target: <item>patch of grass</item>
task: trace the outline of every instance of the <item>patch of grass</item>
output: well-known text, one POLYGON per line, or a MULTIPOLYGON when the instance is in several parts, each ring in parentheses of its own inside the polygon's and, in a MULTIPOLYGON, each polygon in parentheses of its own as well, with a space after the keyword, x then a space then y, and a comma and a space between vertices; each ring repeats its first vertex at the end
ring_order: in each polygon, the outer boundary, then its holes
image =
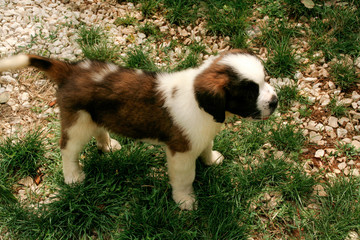
POLYGON ((244 1, 233 1, 220 0, 216 1, 207 1, 207 10, 205 16, 207 22, 207 26, 206 26, 210 33, 217 35, 226 36, 230 36, 231 38, 230 44, 235 48, 243 48, 247 46, 246 39, 247 41, 246 29, 248 26, 247 18, 249 13, 249 8, 251 5, 251 1, 246 0, 244 1))
POLYGON ((277 149, 288 152, 299 152, 301 149, 305 141, 305 137, 303 135, 302 130, 294 125, 279 123, 276 128, 272 128, 270 131, 272 132, 272 136, 270 140, 273 145, 277 147, 277 149))
POLYGON ((124 63, 125 61, 125 66, 130 68, 139 69, 156 72, 158 69, 155 64, 151 59, 149 55, 143 49, 139 48, 134 48, 130 50, 127 53, 126 57, 123 58, 124 63))
POLYGON ((322 50, 325 54, 326 61, 329 61, 340 54, 348 54, 353 57, 357 57, 360 51, 359 40, 360 29, 357 27, 360 23, 360 9, 352 6, 356 5, 355 1, 349 1, 350 5, 348 6, 342 6, 337 4, 332 6, 323 5, 322 7, 318 9, 318 17, 316 21, 312 21, 310 25, 312 32, 310 44, 311 48, 317 50, 322 50))
POLYGON ((277 93, 279 101, 279 111, 281 112, 285 112, 289 110, 295 100, 296 101, 299 97, 299 91, 296 85, 286 85, 278 89, 277 93))
POLYGON ((195 42, 187 47, 189 51, 189 52, 185 58, 177 64, 177 66, 172 70, 176 71, 180 71, 185 69, 197 67, 199 65, 200 59, 200 53, 204 53, 206 47, 200 43, 195 42))
POLYGON ((334 63, 331 67, 331 72, 330 70, 331 75, 334 79, 335 84, 339 86, 342 90, 346 92, 346 91, 355 86, 355 84, 360 81, 359 80, 355 70, 355 67, 352 65, 343 63, 343 61, 339 61, 341 62, 334 63))
POLYGON ((283 38, 279 41, 272 40, 269 44, 273 47, 273 51, 268 54, 268 59, 265 65, 265 67, 270 76, 278 77, 282 77, 293 76, 298 68, 298 62, 296 59, 292 49, 290 46, 290 42, 288 38, 283 38))
POLYGON ((99 27, 93 27, 89 28, 85 26, 79 27, 79 37, 77 41, 85 57, 92 60, 106 61, 115 62, 119 57, 119 47, 111 43, 106 33, 99 27))
POLYGON ((160 31, 159 27, 152 23, 146 22, 144 25, 139 27, 139 31, 147 35, 147 37, 151 37, 155 39, 155 40, 159 40, 163 38, 164 36, 164 34, 160 31))
POLYGON ((198 17, 198 1, 194 0, 162 0, 163 3, 166 10, 165 13, 165 17, 171 24, 182 25, 187 25, 195 23, 195 21, 198 17))
POLYGON ((334 98, 333 97, 330 101, 330 102, 327 107, 330 110, 331 114, 332 115, 338 118, 343 117, 348 115, 348 108, 343 105, 337 103, 337 100, 334 98))
POLYGON ((359 178, 355 177, 346 178, 344 177, 339 178, 335 179, 333 183, 326 185, 325 190, 328 196, 322 197, 317 197, 317 202, 315 203, 319 206, 318 210, 308 212, 309 216, 303 226, 306 231, 306 236, 312 239, 345 239, 351 231, 360 232, 360 183, 359 178))
POLYGON ((148 18, 152 16, 158 11, 160 10, 161 6, 161 0, 142 0, 140 1, 141 5, 140 9, 142 13, 142 15, 146 18, 148 18))
POLYGON ((303 107, 302 106, 299 110, 300 115, 302 118, 309 117, 311 116, 312 112, 311 108, 310 108, 307 106, 303 107))
POLYGON ((45 150, 44 145, 44 140, 42 136, 41 137, 42 131, 35 131, 27 133, 23 138, 17 139, 11 138, 7 138, 2 142, 0 144, 0 166, 1 176, 10 177, 16 177, 17 179, 28 176, 36 177, 37 170, 45 158, 44 157, 45 150))
POLYGON ((335 144, 336 151, 335 156, 346 156, 348 160, 352 159, 360 154, 360 150, 357 150, 352 144, 348 144, 340 142, 336 143, 338 144, 335 144))
POLYGON ((125 26, 125 27, 133 25, 137 23, 137 19, 134 17, 132 17, 128 15, 123 18, 119 17, 114 21, 114 24, 117 26, 125 26))

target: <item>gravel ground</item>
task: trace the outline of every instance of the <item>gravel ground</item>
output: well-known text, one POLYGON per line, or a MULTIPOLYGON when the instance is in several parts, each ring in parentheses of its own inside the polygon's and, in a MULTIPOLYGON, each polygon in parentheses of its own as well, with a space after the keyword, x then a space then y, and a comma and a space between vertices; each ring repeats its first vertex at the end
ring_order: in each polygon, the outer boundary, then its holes
MULTIPOLYGON (((119 4, 115 1, 87 0, 34 0, 0 0, 0 57, 9 56, 19 52, 33 53, 51 57, 73 61, 83 58, 82 51, 76 42, 77 36, 76 26, 81 23, 91 26, 100 26, 108 32, 115 44, 119 45, 122 52, 136 45, 142 45, 149 44, 156 49, 155 44, 147 42, 147 36, 139 31, 137 26, 118 26, 113 23, 118 17, 133 16, 141 23, 145 21, 140 13, 132 3, 125 3, 119 4), (134 40, 129 43, 129 36, 134 40)), ((324 61, 318 65, 312 64, 305 69, 296 73, 293 79, 285 78, 271 78, 270 83, 275 86, 281 86, 295 84, 295 78, 301 94, 308 97, 313 104, 311 117, 302 118, 298 110, 304 107, 299 103, 295 103, 290 112, 283 117, 291 116, 303 129, 310 142, 304 150, 305 170, 310 173, 318 172, 321 167, 326 170, 326 177, 330 178, 337 174, 354 175, 360 175, 360 156, 355 156, 350 159, 343 155, 334 155, 338 142, 351 144, 360 150, 360 98, 359 83, 350 94, 343 94, 329 78, 329 64, 324 61), (337 118, 330 115, 327 107, 333 98, 350 109, 347 117, 337 118)), ((53 119, 58 117, 58 109, 54 103, 54 86, 47 80, 43 74, 29 69, 13 72, 4 72, 0 77, 0 136, 10 136, 19 131, 24 132, 38 127, 46 129, 53 119)), ((203 27, 204 23, 198 20, 195 27, 173 27, 161 16, 156 15, 150 20, 159 27, 161 32, 167 33, 171 39, 176 39, 186 44, 196 41, 201 41, 206 47, 206 52, 213 53, 229 49, 228 37, 223 38, 206 35, 206 31, 203 27)), ((260 33, 257 25, 267 19, 258 19, 254 16, 254 25, 249 32, 250 37, 260 33)), ((178 48, 168 54, 175 62, 185 50, 178 48)), ((256 46, 251 47, 257 51, 262 59, 266 60, 266 49, 256 46)), ((297 50, 301 52, 306 51, 307 41, 297 43, 302 47, 297 50)), ((360 58, 351 61, 360 71, 360 58)), ((161 65, 161 55, 154 56, 156 64, 161 65)), ((170 44, 165 39, 163 45, 170 44)), ((203 60, 209 57, 203 55, 203 60)), ((305 63, 309 59, 302 59, 305 63)), ((322 53, 316 53, 321 57, 322 53)))

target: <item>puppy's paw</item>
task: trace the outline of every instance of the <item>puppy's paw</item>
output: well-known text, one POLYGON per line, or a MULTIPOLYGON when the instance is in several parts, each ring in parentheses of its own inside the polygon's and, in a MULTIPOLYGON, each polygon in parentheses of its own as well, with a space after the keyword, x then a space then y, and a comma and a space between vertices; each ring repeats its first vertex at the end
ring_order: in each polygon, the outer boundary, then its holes
POLYGON ((197 208, 197 203, 195 197, 192 195, 194 194, 174 194, 173 197, 174 201, 179 204, 179 208, 182 210, 187 210, 191 211, 192 210, 196 210, 197 208))
POLYGON ((120 143, 116 140, 111 138, 110 141, 111 141, 110 146, 111 144, 110 148, 112 148, 109 150, 114 151, 121 150, 122 147, 121 147, 120 143))
POLYGON ((223 162, 224 158, 224 156, 219 152, 214 150, 213 152, 212 150, 212 154, 211 163, 210 165, 215 164, 221 164, 223 162))
POLYGON ((82 171, 72 171, 74 172, 66 173, 64 171, 64 175, 65 183, 68 184, 79 183, 83 181, 85 178, 85 173, 82 171))
POLYGON ((116 151, 121 149, 121 146, 119 142, 114 139, 110 138, 110 144, 106 144, 102 145, 103 144, 98 143, 98 147, 101 151, 106 152, 111 152, 116 151))

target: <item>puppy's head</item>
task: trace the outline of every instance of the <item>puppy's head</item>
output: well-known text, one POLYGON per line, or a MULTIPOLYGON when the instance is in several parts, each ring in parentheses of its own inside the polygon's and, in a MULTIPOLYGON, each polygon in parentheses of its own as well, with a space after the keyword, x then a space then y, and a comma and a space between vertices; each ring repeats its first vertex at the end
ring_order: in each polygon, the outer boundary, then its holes
POLYGON ((204 109, 207 113, 211 114, 217 122, 224 122, 225 118, 225 112, 229 112, 244 117, 249 117, 253 119, 267 119, 275 110, 277 106, 278 100, 277 96, 274 90, 269 84, 265 82, 265 70, 260 59, 251 53, 241 50, 233 50, 218 57, 210 63, 206 63, 201 69, 201 73, 195 78, 195 94, 200 107, 204 109))

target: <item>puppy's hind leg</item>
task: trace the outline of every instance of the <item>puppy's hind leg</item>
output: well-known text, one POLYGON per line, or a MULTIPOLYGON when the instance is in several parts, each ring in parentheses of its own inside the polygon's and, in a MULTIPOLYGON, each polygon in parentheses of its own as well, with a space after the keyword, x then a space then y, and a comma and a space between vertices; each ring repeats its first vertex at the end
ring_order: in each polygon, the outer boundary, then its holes
POLYGON ((62 118, 62 123, 61 150, 63 165, 63 171, 64 175, 65 183, 69 184, 83 181, 85 179, 85 175, 83 172, 78 160, 79 154, 85 145, 91 138, 95 133, 98 127, 96 125, 91 119, 91 116, 87 112, 83 111, 79 111, 76 115, 71 117, 76 120, 69 126, 65 127, 64 120, 62 118))
POLYGON ((109 133, 103 128, 98 128, 95 133, 95 137, 97 142, 97 146, 101 151, 106 152, 114 151, 122 149, 121 148, 121 144, 120 146, 119 142, 114 139, 110 138, 109 133))

